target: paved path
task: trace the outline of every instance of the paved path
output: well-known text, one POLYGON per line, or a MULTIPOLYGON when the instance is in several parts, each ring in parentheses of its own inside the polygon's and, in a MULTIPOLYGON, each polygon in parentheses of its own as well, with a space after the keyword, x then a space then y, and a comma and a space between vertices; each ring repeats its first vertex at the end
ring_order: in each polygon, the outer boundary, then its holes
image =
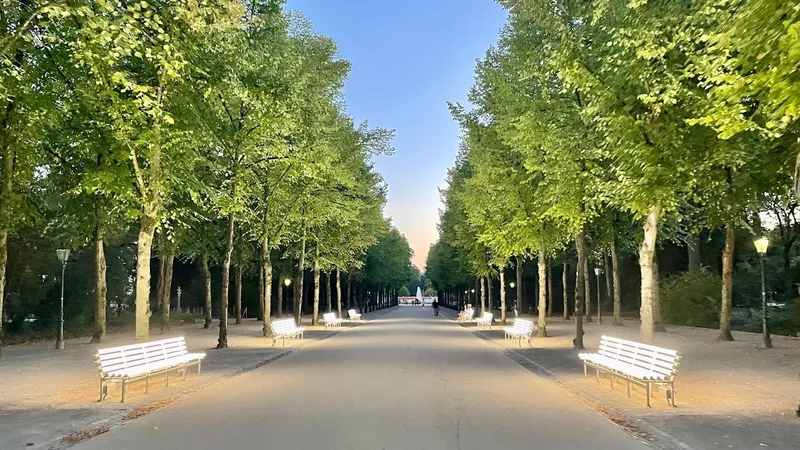
POLYGON ((263 367, 214 386, 172 406, 157 411, 74 447, 81 450, 100 449, 124 450, 190 448, 195 450, 228 448, 245 449, 296 449, 321 448, 352 449, 507 449, 531 448, 562 449, 643 449, 647 447, 604 418, 570 398, 548 381, 537 377, 505 356, 500 350, 443 316, 433 317, 429 308, 400 307, 383 317, 323 341, 263 367))

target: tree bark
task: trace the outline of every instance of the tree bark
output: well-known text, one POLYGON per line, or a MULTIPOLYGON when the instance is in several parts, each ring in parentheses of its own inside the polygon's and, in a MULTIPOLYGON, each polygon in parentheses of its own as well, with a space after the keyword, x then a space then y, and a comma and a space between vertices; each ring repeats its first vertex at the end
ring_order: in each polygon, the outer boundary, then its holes
POLYGON ((613 275, 613 293, 614 297, 613 312, 613 326, 622 326, 624 325, 621 314, 621 286, 620 281, 621 277, 618 257, 616 240, 613 240, 611 248, 611 259, 613 275))
POLYGON ((726 228, 725 245, 722 255, 722 290, 721 295, 722 301, 721 305, 719 334, 717 338, 718 341, 734 341, 731 331, 730 322, 732 307, 733 263, 735 239, 735 230, 733 226, 729 224, 726 228))
POLYGON ((537 337, 546 337, 547 335, 546 329, 547 305, 547 289, 546 287, 548 275, 547 258, 545 251, 541 249, 538 252, 538 271, 539 279, 545 283, 545 286, 540 286, 539 292, 538 309, 538 326, 537 337))
POLYGON ((639 250, 639 262, 641 274, 640 340, 644 343, 648 344, 652 344, 654 339, 654 302, 655 276, 653 268, 653 264, 661 207, 660 203, 651 207, 643 226, 643 231, 644 237, 639 250))
POLYGON ((493 288, 492 283, 493 285, 492 277, 490 276, 486 278, 487 288, 487 312, 491 313, 493 310, 493 288))
MULTIPOLYGON (((500 298, 501 320, 501 324, 506 326, 506 297, 504 268, 502 266, 499 271, 500 287, 500 298)), ((451 306, 448 300, 447 305, 451 306)))
POLYGON ((226 244, 226 252, 223 264, 221 294, 221 303, 219 323, 219 335, 217 349, 227 348, 228 315, 229 299, 230 271, 234 242, 235 226, 235 218, 232 212, 228 215, 228 222, 226 244))
POLYGON ((95 330, 90 343, 100 343, 104 341, 106 334, 106 321, 107 293, 106 270, 107 268, 104 249, 104 241, 97 230, 96 232, 95 247, 95 330))
POLYGON ((263 321, 264 313, 264 294, 265 296, 264 287, 264 271, 263 260, 259 269, 259 303, 258 320, 263 321))
POLYGON ((334 283, 333 276, 332 278, 333 271, 329 270, 326 277, 326 304, 328 313, 332 312, 333 305, 332 300, 332 294, 334 283))
POLYGON ((582 227, 576 237, 577 259, 576 268, 575 298, 574 302, 575 308, 574 316, 576 332, 576 336, 573 342, 575 349, 584 349, 583 338, 583 313, 585 289, 585 279, 584 275, 586 255, 585 236, 585 232, 582 227))
POLYGON ((314 326, 318 325, 319 304, 320 288, 320 274, 318 262, 319 256, 319 247, 318 243, 315 247, 315 252, 313 266, 313 304, 312 325, 314 326))
POLYGON ((482 314, 486 312, 487 313, 485 299, 486 301, 485 294, 486 294, 485 289, 485 280, 484 276, 479 278, 480 290, 480 294, 481 310, 482 314))
POLYGON ((697 234, 693 233, 687 236, 687 240, 688 268, 688 272, 696 272, 700 271, 701 267, 701 256, 699 238, 697 234))
POLYGON ((353 308, 352 307, 351 297, 352 285, 352 280, 349 274, 348 273, 347 281, 346 300, 347 306, 346 306, 348 310, 353 308))
POLYGON ((136 283, 135 290, 135 342, 144 342, 149 339, 150 303, 150 262, 153 239, 157 223, 157 208, 155 200, 150 200, 143 206, 137 243, 136 283))
POLYGON ((241 265, 237 265, 234 269, 235 273, 234 278, 234 286, 235 308, 235 324, 242 324, 242 272, 241 265))
POLYGON ((301 316, 301 309, 303 298, 303 281, 305 258, 306 232, 305 224, 304 222, 302 234, 300 254, 298 262, 298 267, 295 276, 294 294, 293 303, 293 316, 297 325, 300 326, 301 316))
POLYGON ((204 253, 201 262, 204 279, 204 297, 205 319, 203 328, 208 329, 212 326, 212 296, 211 273, 209 267, 207 253, 204 253))
POLYGON ((166 256, 162 259, 163 271, 162 269, 163 284, 161 284, 161 289, 159 301, 161 310, 161 331, 169 330, 170 324, 171 285, 172 285, 173 272, 175 249, 173 245, 167 244, 166 256))
POLYGON ((588 262, 588 256, 583 261, 583 266, 584 286, 585 308, 584 313, 586 322, 593 322, 591 311, 592 313, 591 304, 591 287, 590 274, 588 262))
POLYGON ((339 268, 336 268, 336 282, 337 304, 337 308, 338 318, 342 319, 342 293, 341 272, 339 268))
POLYGON ((613 290, 612 271, 610 263, 610 256, 604 251, 603 256, 604 269, 605 275, 606 301, 613 299, 613 290))
POLYGON ((546 278, 547 284, 547 315, 552 317, 553 311, 553 305, 554 301, 552 281, 552 268, 548 263, 547 268, 547 274, 546 278))
POLYGON ((564 262, 562 269, 562 285, 563 307, 563 313, 562 318, 565 320, 569 320, 569 303, 568 286, 569 264, 564 262))
POLYGON ((658 254, 656 250, 653 259, 654 289, 653 293, 654 327, 654 332, 665 332, 667 331, 663 322, 660 295, 660 275, 658 263, 658 254))
POLYGON ((525 312, 524 306, 523 289, 523 279, 524 261, 521 256, 516 256, 516 277, 517 311, 521 314, 525 312))
MULTIPOLYGON (((263 306, 262 315, 262 332, 263 336, 268 337, 272 335, 271 326, 271 311, 272 307, 271 302, 273 278, 273 269, 270 257, 270 247, 269 236, 265 236, 262 241, 261 251, 262 267, 262 275, 264 282, 264 287, 262 293, 263 297, 259 300, 263 306)), ((280 277, 278 277, 278 305, 282 308, 282 296, 281 298, 282 287, 280 283, 280 277)), ((280 318, 280 309, 278 314, 280 318)))

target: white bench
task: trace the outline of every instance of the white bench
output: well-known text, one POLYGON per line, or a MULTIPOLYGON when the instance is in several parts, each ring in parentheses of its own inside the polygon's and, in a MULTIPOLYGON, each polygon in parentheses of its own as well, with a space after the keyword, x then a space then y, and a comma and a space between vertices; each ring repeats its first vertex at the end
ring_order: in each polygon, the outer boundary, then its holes
POLYGON ((289 319, 271 321, 270 325, 273 339, 273 346, 276 345, 278 339, 283 339, 283 345, 285 345, 287 339, 302 339, 305 328, 296 326, 294 319, 289 319))
POLYGON ((474 313, 474 309, 470 309, 472 310, 463 311, 459 314, 458 319, 458 321, 463 322, 468 322, 472 321, 474 313))
POLYGON ((607 336, 602 336, 598 353, 580 353, 579 358, 584 362, 584 374, 588 376, 587 367, 593 367, 596 371, 596 379, 599 384, 600 371, 610 373, 611 386, 613 390, 615 377, 623 378, 626 382, 628 396, 630 397, 630 383, 646 387, 647 407, 650 407, 650 400, 653 385, 665 391, 668 404, 675 407, 675 398, 674 381, 679 359, 677 351, 607 336))
POLYGON ((169 375, 171 371, 180 371, 185 381, 186 368, 195 364, 199 375, 205 353, 188 353, 183 336, 169 339, 97 350, 95 357, 100 379, 100 402, 104 399, 107 393, 107 386, 112 382, 121 382, 121 402, 125 401, 126 389, 129 383, 142 380, 146 381, 145 393, 149 391, 149 380, 151 376, 166 374, 166 386, 169 386, 169 375))
POLYGON ((531 340, 534 327, 533 321, 525 319, 516 318, 512 326, 510 327, 504 327, 505 339, 517 340, 520 347, 523 340, 527 340, 528 344, 531 345, 531 340))
POLYGON ((341 319, 336 317, 336 313, 330 312, 332 313, 327 313, 323 314, 323 319, 325 323, 324 325, 325 329, 331 329, 335 327, 340 327, 342 323, 341 319))
POLYGON ((492 329, 493 313, 483 312, 482 316, 474 321, 478 324, 477 325, 478 329, 492 329))
POLYGON ((350 309, 349 311, 348 309, 348 314, 350 321, 356 320, 360 320, 361 314, 356 312, 356 310, 354 309, 350 309))

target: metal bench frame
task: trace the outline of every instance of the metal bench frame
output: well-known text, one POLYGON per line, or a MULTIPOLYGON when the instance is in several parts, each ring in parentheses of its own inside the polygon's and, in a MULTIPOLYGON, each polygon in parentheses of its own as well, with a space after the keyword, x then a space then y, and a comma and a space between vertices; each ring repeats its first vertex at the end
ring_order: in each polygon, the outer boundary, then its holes
POLYGON ((534 328, 534 322, 526 319, 516 318, 512 326, 510 327, 504 327, 505 339, 517 340, 519 346, 521 347, 521 342, 526 339, 530 347, 532 344, 532 335, 534 328))
POLYGON ((95 357, 100 380, 100 403, 104 400, 107 394, 108 385, 114 382, 121 382, 121 398, 120 402, 124 402, 128 385, 132 382, 146 380, 145 394, 149 391, 149 385, 150 377, 162 374, 166 375, 166 384, 168 388, 170 372, 179 371, 185 382, 186 368, 196 364, 198 375, 201 370, 201 364, 206 353, 189 353, 186 348, 185 338, 180 337, 174 338, 97 350, 95 357))
POLYGON ((277 343, 277 339, 282 339, 282 344, 285 345, 287 339, 291 340, 298 339, 303 339, 305 328, 296 326, 294 319, 288 319, 270 321, 270 326, 272 333, 274 347, 277 343))
POLYGON ((614 377, 625 379, 628 397, 630 397, 631 384, 642 386, 646 391, 646 406, 651 407, 650 398, 653 393, 653 387, 657 387, 665 391, 667 403, 675 408, 675 390, 674 383, 680 358, 677 351, 608 336, 602 336, 599 351, 595 353, 582 353, 578 355, 584 364, 584 374, 588 376, 587 367, 593 367, 596 371, 596 380, 599 384, 600 371, 610 374, 611 389, 614 389, 614 377))
POLYGON ((348 316, 350 321, 359 320, 360 320, 361 316, 360 312, 359 314, 355 309, 352 309, 348 310, 348 316))

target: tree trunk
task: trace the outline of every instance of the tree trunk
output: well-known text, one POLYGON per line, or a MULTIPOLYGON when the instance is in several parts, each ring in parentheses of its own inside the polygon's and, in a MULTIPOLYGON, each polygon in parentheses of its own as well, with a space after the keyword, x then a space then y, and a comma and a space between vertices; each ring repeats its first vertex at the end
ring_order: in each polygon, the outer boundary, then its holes
MULTIPOLYGON (((501 267, 499 272, 500 286, 500 298, 501 320, 501 324, 506 326, 506 299, 505 280, 504 269, 505 268, 501 267)), ((449 302, 446 303, 450 306, 449 302)))
POLYGON ((162 269, 163 284, 161 283, 161 289, 159 302, 161 310, 161 331, 169 330, 170 326, 171 287, 172 284, 175 247, 168 244, 165 257, 162 259, 163 271, 162 269))
POLYGON ((100 343, 105 339, 106 333, 106 315, 107 301, 106 262, 104 250, 104 241, 97 231, 96 233, 95 246, 95 330, 90 343, 100 343))
MULTIPOLYGON (((270 257, 270 246, 269 237, 265 236, 262 241, 261 255, 262 263, 262 275, 264 282, 264 287, 262 293, 263 297, 259 301, 263 305, 262 316, 262 332, 263 336, 268 337, 272 335, 271 326, 271 311, 272 307, 271 302, 273 278, 273 269, 270 257)), ((282 307, 282 296, 281 298, 282 287, 280 283, 280 277, 278 277, 278 306, 282 307)), ((278 315, 280 316, 280 309, 278 315)))
POLYGON ((517 311, 521 314, 525 312, 524 308, 523 287, 523 279, 524 261, 521 256, 516 256, 516 294, 517 311))
POLYGON ((576 268, 575 299, 575 310, 574 315, 576 332, 576 336, 573 341, 574 348, 579 350, 584 349, 583 338, 583 313, 585 289, 585 279, 584 275, 586 255, 585 236, 585 232, 582 227, 576 237, 577 259, 576 268))
POLYGON ((295 276, 294 294, 293 303, 293 316, 297 325, 300 326, 301 316, 301 309, 303 298, 303 281, 305 258, 306 232, 305 225, 304 223, 302 233, 300 254, 298 262, 298 267, 295 276))
POLYGON ((487 288, 487 312, 492 312, 493 310, 493 288, 492 283, 493 285, 492 277, 490 276, 486 278, 487 288))
POLYGON ((611 248, 611 259, 613 275, 613 293, 614 297, 613 312, 613 326, 623 326, 624 324, 621 315, 621 277, 618 257, 616 240, 613 240, 611 248))
POLYGON ((660 203, 652 206, 645 221, 643 228, 644 237, 639 250, 639 262, 641 274, 640 340, 644 343, 649 344, 653 344, 654 322, 654 289, 656 289, 653 265, 660 213, 661 209, 660 203))
POLYGON ((545 283, 545 286, 540 286, 539 292, 538 309, 538 326, 537 337, 546 337, 547 335, 546 329, 547 305, 547 287, 546 287, 548 275, 547 258, 544 250, 540 249, 538 252, 538 273, 539 279, 545 283))
POLYGON ((241 265, 237 265, 234 269, 235 273, 234 280, 235 312, 235 324, 242 324, 242 272, 241 265))
POLYGON ((699 238, 697 234, 693 233, 687 236, 688 271, 691 272, 696 272, 700 271, 701 267, 701 256, 699 238))
POLYGON ((212 321, 212 296, 211 273, 209 267, 207 253, 203 253, 201 263, 203 272, 205 289, 204 290, 204 297, 205 319, 203 328, 208 329, 211 327, 212 321))
POLYGON ((333 276, 332 278, 333 271, 331 270, 327 273, 326 280, 326 300, 327 312, 329 313, 333 311, 332 295, 334 283, 333 276))
POLYGON ((584 313, 586 322, 593 322, 591 311, 592 313, 591 304, 591 288, 590 275, 588 261, 588 255, 583 261, 583 266, 584 286, 585 308, 584 313))
POLYGON ((605 273, 606 302, 607 301, 613 298, 613 292, 612 271, 610 263, 610 256, 605 251, 603 254, 604 271, 605 273))
POLYGON ((553 305, 554 301, 552 281, 552 269, 548 263, 547 270, 547 274, 546 278, 547 280, 547 315, 552 317, 553 313, 553 305))
POLYGON ((264 294, 265 296, 264 287, 264 271, 263 260, 259 269, 259 303, 258 320, 263 321, 264 313, 264 294))
POLYGON ((319 248, 318 243, 315 247, 315 255, 313 265, 313 304, 312 325, 314 326, 318 325, 319 306, 320 286, 320 274, 318 262, 319 256, 319 248))
POLYGON ((353 308, 352 307, 351 297, 352 285, 352 280, 348 274, 347 281, 346 300, 347 306, 346 306, 348 310, 353 308))
POLYGON ((735 229, 731 224, 726 227, 725 245, 722 256, 722 290, 721 295, 722 301, 721 305, 719 334, 717 338, 718 341, 733 341, 730 325, 730 321, 732 309, 732 296, 733 274, 735 235, 735 229))
POLYGON ((563 307, 563 312, 562 316, 564 320, 569 320, 569 303, 568 286, 569 264, 565 262, 562 267, 562 285, 563 307))
POLYGON ((338 318, 342 319, 342 293, 341 272, 338 267, 336 270, 336 284, 337 304, 337 308, 338 318))
POLYGON ((144 342, 149 339, 150 303, 150 263, 153 239, 157 223, 157 209, 155 201, 149 201, 143 206, 137 242, 137 253, 135 299, 135 342, 144 342))
POLYGON ((654 253, 653 262, 654 285, 653 298, 654 322, 654 332, 665 332, 667 331, 663 322, 660 298, 660 275, 658 263, 658 253, 654 253))
POLYGON ((219 335, 217 349, 227 348, 228 315, 229 299, 230 269, 234 244, 235 222, 234 214, 231 212, 228 218, 228 222, 226 244, 226 252, 223 264, 222 278, 221 301, 219 324, 219 335))
POLYGON ((485 286, 485 280, 484 276, 479 278, 480 288, 480 292, 481 312, 482 314, 486 312, 487 312, 486 307, 486 300, 485 293, 486 295, 485 286))

